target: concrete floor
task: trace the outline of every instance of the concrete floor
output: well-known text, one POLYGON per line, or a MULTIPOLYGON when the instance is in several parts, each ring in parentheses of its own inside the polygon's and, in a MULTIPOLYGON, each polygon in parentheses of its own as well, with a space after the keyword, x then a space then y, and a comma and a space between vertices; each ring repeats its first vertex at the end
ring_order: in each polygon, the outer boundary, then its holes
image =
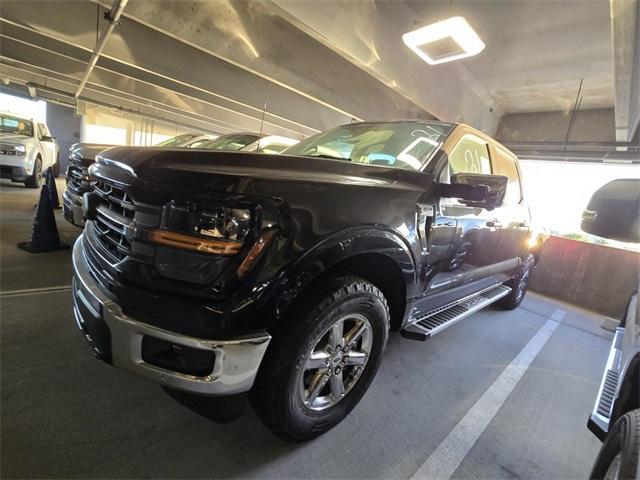
MULTIPOLYGON (((1 270, 0 324, 1 412, 1 478, 121 478, 174 477, 349 478, 410 478, 556 310, 564 310, 567 314, 454 473, 453 478, 586 478, 601 444, 584 426, 595 397, 612 336, 599 326, 602 317, 530 292, 522 307, 510 313, 488 308, 451 327, 424 344, 392 335, 380 370, 368 393, 345 421, 319 439, 298 445, 282 442, 268 432, 251 409, 232 424, 220 424, 201 418, 173 401, 158 386, 95 360, 72 319, 70 291, 9 295, 5 292, 38 287, 70 285, 69 251, 32 255, 15 249, 15 242, 28 239, 36 192, 4 183, 0 186, 1 270)), ((58 224, 64 240, 70 242, 79 233, 58 215, 58 224)))

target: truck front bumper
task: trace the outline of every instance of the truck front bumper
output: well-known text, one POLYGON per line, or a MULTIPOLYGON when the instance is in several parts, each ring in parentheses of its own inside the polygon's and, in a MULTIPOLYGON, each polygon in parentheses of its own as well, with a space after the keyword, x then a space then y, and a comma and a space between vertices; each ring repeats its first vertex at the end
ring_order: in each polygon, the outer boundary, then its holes
POLYGON ((68 188, 63 195, 63 214, 66 220, 76 226, 83 228, 85 224, 85 221, 82 209, 82 197, 73 193, 68 188))
POLYGON ((251 388, 263 357, 271 338, 267 333, 229 340, 213 340, 190 337, 158 328, 129 317, 123 313, 119 305, 107 296, 91 275, 83 249, 81 236, 75 243, 73 251, 73 266, 74 270, 73 289, 74 315, 78 326, 93 349, 97 357, 115 366, 150 379, 167 387, 200 395, 219 396, 231 395, 246 392, 251 388), (206 366, 211 359, 210 369, 206 366))

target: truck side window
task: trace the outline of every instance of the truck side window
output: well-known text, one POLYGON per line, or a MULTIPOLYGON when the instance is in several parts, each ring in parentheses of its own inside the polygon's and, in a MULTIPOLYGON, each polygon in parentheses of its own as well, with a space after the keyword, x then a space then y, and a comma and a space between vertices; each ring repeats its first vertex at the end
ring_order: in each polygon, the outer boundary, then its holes
POLYGON ((468 135, 464 137, 454 148, 448 158, 448 165, 441 174, 440 181, 444 183, 449 183, 451 175, 457 173, 465 173, 492 174, 490 156, 487 143, 473 136, 468 135))
POLYGON ((495 163, 497 175, 505 175, 508 179, 507 189, 504 201, 508 204, 516 204, 520 202, 522 198, 520 179, 519 173, 515 161, 501 152, 498 152, 495 163))

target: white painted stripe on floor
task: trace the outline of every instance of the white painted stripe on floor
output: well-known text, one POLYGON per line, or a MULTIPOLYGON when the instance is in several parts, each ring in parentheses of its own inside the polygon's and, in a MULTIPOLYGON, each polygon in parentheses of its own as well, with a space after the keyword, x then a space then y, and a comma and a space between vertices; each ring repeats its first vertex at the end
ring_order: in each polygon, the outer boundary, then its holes
POLYGON ((557 309, 552 315, 480 398, 420 467, 411 479, 432 479, 449 480, 488 425, 495 416, 526 371, 563 319, 566 314, 564 310, 557 309))
POLYGON ((15 290, 0 292, 0 297, 15 296, 21 296, 35 294, 40 294, 56 292, 70 290, 72 285, 65 285, 63 286, 46 287, 29 289, 15 290))

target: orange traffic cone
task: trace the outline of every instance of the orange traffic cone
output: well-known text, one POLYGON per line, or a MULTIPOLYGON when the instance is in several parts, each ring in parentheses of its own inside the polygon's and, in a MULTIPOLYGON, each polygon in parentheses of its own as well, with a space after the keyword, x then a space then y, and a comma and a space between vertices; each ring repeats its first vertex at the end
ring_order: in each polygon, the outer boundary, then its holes
POLYGON ((40 196, 32 229, 31 238, 29 242, 24 242, 17 244, 18 248, 34 253, 49 252, 69 248, 69 246, 61 242, 57 229, 54 212, 51 201, 50 192, 48 187, 45 183, 42 187, 40 196))

